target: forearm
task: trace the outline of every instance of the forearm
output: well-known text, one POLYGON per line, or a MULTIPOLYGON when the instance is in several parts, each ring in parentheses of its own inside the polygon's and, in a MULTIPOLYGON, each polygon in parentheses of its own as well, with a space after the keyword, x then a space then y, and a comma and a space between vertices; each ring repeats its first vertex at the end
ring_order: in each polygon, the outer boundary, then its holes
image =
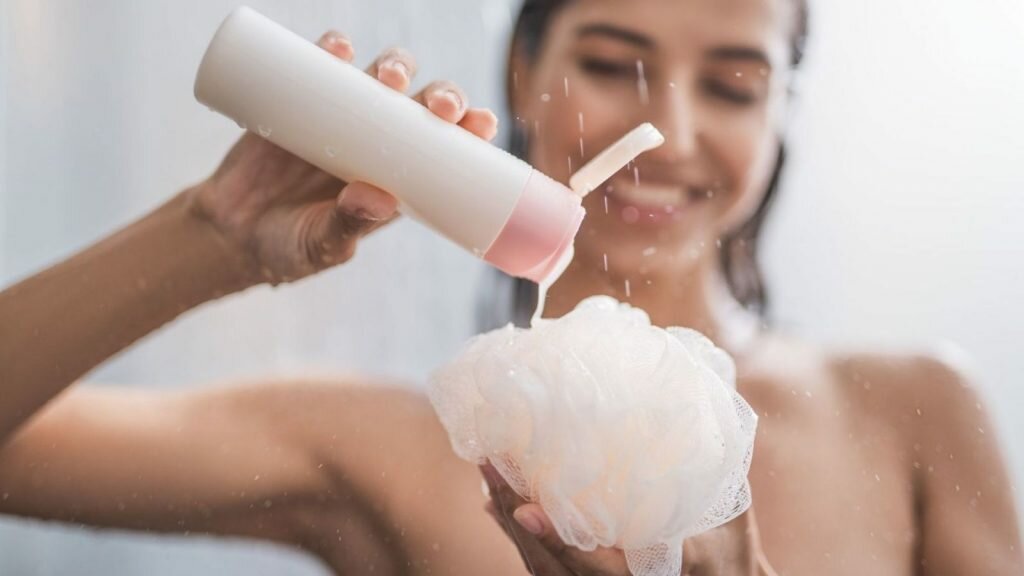
POLYGON ((185 194, 179 196, 133 224, 67 260, 0 292, 0 416, 0 442, 61 390, 117 352, 191 308, 226 293, 242 290, 250 284, 242 256, 219 238, 215 230, 190 212, 185 194))

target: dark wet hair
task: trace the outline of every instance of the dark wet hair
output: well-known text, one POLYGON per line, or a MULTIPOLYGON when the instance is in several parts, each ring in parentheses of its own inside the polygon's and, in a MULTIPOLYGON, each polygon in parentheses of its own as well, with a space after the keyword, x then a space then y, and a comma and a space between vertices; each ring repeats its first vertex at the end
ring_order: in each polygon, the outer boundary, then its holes
MULTIPOLYGON (((765 194, 752 216, 722 241, 720 263, 727 283, 733 295, 746 308, 764 317, 769 304, 764 280, 757 256, 757 251, 762 228, 767 215, 777 195, 786 160, 785 142, 780 144, 776 163, 765 194)), ((539 56, 553 17, 573 0, 525 0, 513 30, 511 56, 523 56, 529 64, 539 56)), ((529 281, 515 278, 513 286, 493 287, 497 293, 489 296, 512 299, 510 313, 495 315, 495 310, 482 310, 481 328, 489 329, 510 321, 524 325, 536 301, 536 287, 529 281)), ((794 2, 795 20, 791 36, 791 67, 797 68, 803 60, 809 30, 809 12, 807 0, 790 0, 794 2)), ((509 152, 525 160, 529 149, 526 133, 517 121, 512 123, 509 152)), ((506 81, 507 104, 511 110, 514 80, 510 57, 506 81)))

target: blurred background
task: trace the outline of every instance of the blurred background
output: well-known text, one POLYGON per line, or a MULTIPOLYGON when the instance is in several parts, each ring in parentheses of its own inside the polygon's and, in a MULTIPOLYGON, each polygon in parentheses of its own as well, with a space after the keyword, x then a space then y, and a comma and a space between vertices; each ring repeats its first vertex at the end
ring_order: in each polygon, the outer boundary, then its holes
MULTIPOLYGON (((812 2, 812 39, 790 133, 792 160, 779 204, 771 217, 764 256, 775 323, 807 338, 860 349, 938 350, 962 363, 981 388, 996 419, 1017 485, 1024 486, 1024 387, 1020 383, 1024 368, 1024 183, 1024 4, 1017 0, 954 1, 882 0, 812 2)), ((223 17, 238 3, 226 0, 0 0, 0 287, 59 260, 139 216, 211 172, 240 131, 234 123, 210 112, 192 98, 192 79, 206 44, 223 17)), ((370 373, 421 385, 429 371, 454 353, 473 328, 474 301, 483 268, 470 257, 413 222, 401 222, 364 244, 354 263, 293 286, 252 290, 191 313, 98 370, 89 380, 130 386, 184 387, 240 377, 348 372, 370 373)), ((312 40, 330 26, 352 36, 362 65, 390 44, 411 48, 422 65, 417 86, 437 77, 460 82, 476 104, 502 108, 502 70, 516 0, 252 0, 248 4, 312 40)), ((316 560, 265 545, 99 533, 16 520, 0 520, 0 573, 25 575, 88 574, 326 574, 316 560)))

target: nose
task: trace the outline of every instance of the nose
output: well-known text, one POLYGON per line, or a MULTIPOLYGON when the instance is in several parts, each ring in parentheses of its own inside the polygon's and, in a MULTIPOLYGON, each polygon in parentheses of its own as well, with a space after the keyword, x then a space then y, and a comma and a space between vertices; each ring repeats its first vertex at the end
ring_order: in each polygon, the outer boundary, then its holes
POLYGON ((668 162, 678 162, 692 158, 697 154, 700 137, 694 98, 681 81, 669 81, 659 91, 658 97, 651 99, 651 121, 665 136, 665 144, 650 153, 661 160, 668 162))

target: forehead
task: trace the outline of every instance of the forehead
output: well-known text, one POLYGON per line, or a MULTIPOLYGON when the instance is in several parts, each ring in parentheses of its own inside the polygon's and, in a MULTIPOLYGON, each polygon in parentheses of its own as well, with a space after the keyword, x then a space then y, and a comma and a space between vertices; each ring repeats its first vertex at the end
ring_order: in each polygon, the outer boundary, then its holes
POLYGON ((552 31, 564 41, 571 42, 575 37, 576 30, 589 24, 611 24, 640 33, 652 39, 655 50, 666 52, 680 52, 709 49, 722 46, 743 46, 757 48, 767 53, 773 62, 784 62, 788 55, 788 42, 794 22, 793 0, 579 0, 569 4, 552 23, 552 31))

